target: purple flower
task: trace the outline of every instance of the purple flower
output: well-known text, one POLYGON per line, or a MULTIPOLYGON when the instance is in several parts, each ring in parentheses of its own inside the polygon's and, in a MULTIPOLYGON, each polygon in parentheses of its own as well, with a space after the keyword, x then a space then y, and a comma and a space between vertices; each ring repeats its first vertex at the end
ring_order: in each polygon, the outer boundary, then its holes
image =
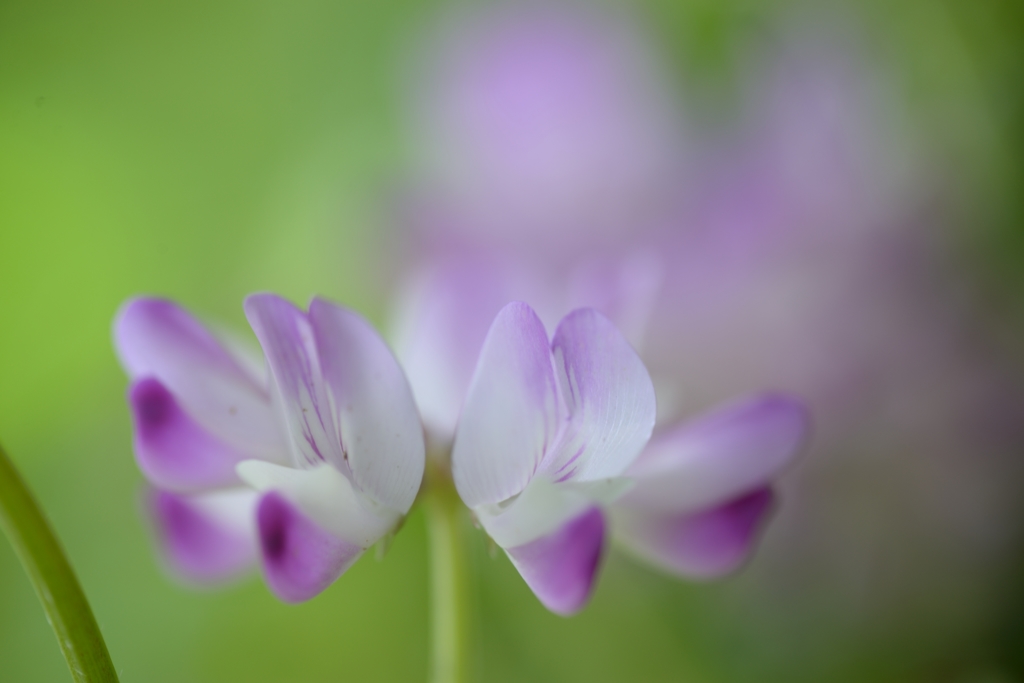
POLYGON ((431 428, 435 442, 446 443, 446 425, 459 415, 452 458, 456 487, 488 533, 505 551, 542 602, 555 612, 569 614, 581 608, 591 593, 606 535, 606 519, 616 542, 638 558, 679 575, 695 578, 715 577, 737 568, 750 554, 772 505, 772 482, 798 452, 807 434, 808 418, 803 404, 786 396, 766 393, 714 410, 705 416, 657 428, 648 444, 655 418, 654 389, 641 360, 611 322, 593 309, 580 309, 561 320, 550 344, 539 316, 524 303, 507 304, 487 330, 485 322, 516 281, 499 263, 457 259, 422 277, 402 316, 401 349, 424 414, 442 416, 431 428), (590 468, 604 457, 610 465, 596 474, 590 468))
POLYGON ((219 339, 175 303, 156 299, 133 299, 122 308, 115 323, 115 341, 122 363, 133 380, 129 393, 135 428, 134 446, 139 467, 157 490, 150 498, 150 506, 171 567, 186 578, 203 581, 223 579, 246 569, 258 553, 269 586, 281 599, 292 602, 309 599, 327 587, 369 547, 395 527, 414 501, 423 473, 424 447, 419 417, 404 375, 383 341, 366 321, 352 312, 317 298, 307 313, 274 295, 258 294, 246 299, 245 312, 264 350, 268 373, 257 355, 247 354, 240 344, 219 339))
POLYGON ((612 324, 593 309, 578 309, 561 320, 551 340, 536 313, 526 304, 515 302, 503 307, 486 336, 458 423, 452 453, 452 473, 459 494, 495 542, 502 547, 541 602, 555 613, 570 614, 583 607, 590 594, 603 549, 605 520, 599 506, 622 492, 629 481, 621 477, 647 443, 655 422, 655 397, 651 380, 638 356, 612 324))

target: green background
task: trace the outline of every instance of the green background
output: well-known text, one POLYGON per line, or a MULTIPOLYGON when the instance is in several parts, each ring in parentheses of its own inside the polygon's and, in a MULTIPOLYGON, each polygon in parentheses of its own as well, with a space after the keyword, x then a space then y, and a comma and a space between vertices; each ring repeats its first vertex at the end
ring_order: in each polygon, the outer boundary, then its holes
MULTIPOLYGON (((139 510, 142 479, 132 460, 124 378, 112 353, 109 323, 123 299, 142 292, 170 296, 203 315, 245 329, 240 302, 249 291, 272 290, 301 301, 318 292, 384 321, 398 237, 388 232, 388 196, 405 163, 400 88, 403 59, 439 3, 181 1, 173 3, 4 1, 0 3, 0 437, 50 515, 87 592, 123 681, 415 681, 425 677, 427 650, 426 542, 422 513, 416 510, 382 562, 367 556, 319 598, 297 607, 278 603, 255 576, 222 590, 197 592, 178 585, 161 570, 139 510)), ((890 625, 837 618, 829 609, 829 585, 814 587, 822 599, 789 606, 783 596, 761 596, 751 571, 712 586, 677 583, 612 554, 591 607, 569 620, 550 615, 538 604, 504 557, 492 559, 480 534, 473 533, 476 671, 486 681, 1016 681, 1017 612, 1008 592, 967 623, 930 623, 927 608, 890 625)), ((1024 263, 1020 223, 1024 21, 1017 2, 907 2, 838 4, 891 65, 916 115, 915 126, 959 172, 971 223, 952 238, 989 315, 1017 320, 1024 263)), ((795 3, 664 1, 637 5, 670 56, 681 87, 727 92, 737 53, 775 17, 805 10, 795 3)), ((69 676, 35 596, 8 546, 0 542, 0 681, 63 681, 69 676)))

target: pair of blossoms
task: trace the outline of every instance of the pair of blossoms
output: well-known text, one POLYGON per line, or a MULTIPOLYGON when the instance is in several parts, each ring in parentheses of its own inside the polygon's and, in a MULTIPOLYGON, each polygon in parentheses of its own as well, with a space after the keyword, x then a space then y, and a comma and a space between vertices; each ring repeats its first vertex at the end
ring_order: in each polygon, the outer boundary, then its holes
MULTIPOLYGON (((235 339, 215 334, 174 302, 143 297, 126 302, 115 322, 116 349, 129 376, 136 460, 154 489, 148 501, 171 568, 188 579, 207 583, 235 576, 259 562, 270 589, 285 602, 302 602, 322 592, 367 549, 396 530, 418 496, 426 464, 424 429, 408 381, 386 343, 363 317, 317 297, 306 312, 274 294, 256 294, 245 299, 244 310, 262 348, 263 359, 235 339)), ((747 555, 773 499, 769 480, 796 454, 808 426, 802 405, 778 394, 758 396, 715 411, 699 419, 655 431, 655 393, 645 365, 613 324, 593 309, 577 309, 562 319, 551 338, 535 312, 526 304, 513 301, 497 314, 483 343, 454 434, 450 436, 450 476, 462 500, 548 610, 565 615, 578 611, 590 596, 609 533, 636 555, 681 576, 707 577, 733 570, 747 555)))

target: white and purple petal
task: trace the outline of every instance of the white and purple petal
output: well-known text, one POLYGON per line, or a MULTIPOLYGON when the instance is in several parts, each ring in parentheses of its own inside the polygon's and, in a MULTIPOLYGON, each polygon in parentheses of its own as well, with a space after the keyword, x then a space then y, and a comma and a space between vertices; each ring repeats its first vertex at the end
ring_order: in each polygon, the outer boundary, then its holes
POLYGON ((257 493, 244 489, 233 489, 212 493, 188 496, 154 489, 147 496, 147 508, 154 524, 161 551, 172 573, 194 583, 214 583, 233 578, 254 566, 257 556, 257 542, 253 517, 257 493))
POLYGON ((545 607, 558 614, 568 616, 582 609, 591 596, 604 547, 605 527, 604 517, 598 508, 593 507, 563 524, 554 532, 525 544, 505 549, 508 556, 527 584, 545 607))
POLYGON ((409 385, 400 367, 383 340, 364 318, 350 311, 320 299, 314 299, 310 305, 309 318, 314 330, 323 377, 333 395, 337 424, 345 444, 345 456, 356 485, 379 503, 403 514, 407 512, 418 492, 423 475, 425 452, 423 429, 409 385))
POLYGON ((139 467, 148 480, 158 488, 182 493, 241 484, 235 471, 235 464, 249 457, 203 428, 183 410, 169 390, 157 379, 150 377, 136 380, 130 388, 128 398, 132 413, 134 426, 134 450, 139 467))
POLYGON ((321 368, 315 334, 307 315, 285 299, 271 294, 256 294, 246 298, 244 305, 246 315, 264 351, 275 383, 283 402, 291 437, 290 441, 296 464, 303 467, 312 467, 325 462, 346 470, 343 448, 321 368))
POLYGON ((230 351, 205 327, 181 307, 167 300, 152 298, 137 298, 127 302, 119 311, 114 324, 115 347, 123 365, 131 378, 155 377, 174 395, 183 409, 211 433, 252 457, 275 459, 285 450, 285 441, 279 423, 275 418, 265 378, 253 374, 247 364, 230 351))
POLYGON ((544 460, 540 470, 556 481, 591 481, 616 477, 628 468, 649 440, 656 417, 656 403, 653 385, 647 370, 634 350, 610 321, 593 309, 578 309, 565 317, 558 326, 551 345, 563 400, 568 410, 568 419, 557 446, 544 460))
POLYGON ((355 488, 350 480, 331 465, 325 463, 310 469, 298 469, 250 459, 239 464, 236 469, 241 479, 260 492, 276 491, 282 495, 307 517, 324 530, 345 542, 365 549, 371 546, 393 528, 401 520, 401 513, 381 505, 355 488))
POLYGON ((684 513, 713 507, 766 484, 792 461, 806 440, 810 423, 808 411, 801 402, 781 394, 765 394, 735 403, 657 434, 626 474, 637 482, 618 504, 625 507, 664 512, 684 513))
POLYGON ((264 576, 268 585, 277 597, 286 602, 301 602, 315 597, 332 583, 359 558, 365 548, 339 538, 321 527, 304 514, 283 495, 274 490, 261 496, 256 514, 264 576))
POLYGON ((520 546, 552 533, 568 521, 599 503, 592 495, 593 491, 581 490, 578 485, 566 483, 559 484, 553 483, 545 476, 541 475, 533 478, 521 493, 501 503, 481 505, 473 509, 476 518, 495 543, 504 548, 520 546))
POLYGON ((708 510, 679 513, 662 513, 616 507, 611 509, 612 530, 616 541, 640 558, 671 573, 690 578, 712 578, 734 571, 751 555, 759 533, 771 511, 774 495, 770 488, 762 486, 708 510))
POLYGON ((529 305, 514 301, 503 308, 493 322, 484 343, 457 427, 452 453, 453 477, 460 496, 469 507, 498 503, 520 493, 527 485, 558 434, 561 418, 548 338, 541 321, 529 305))

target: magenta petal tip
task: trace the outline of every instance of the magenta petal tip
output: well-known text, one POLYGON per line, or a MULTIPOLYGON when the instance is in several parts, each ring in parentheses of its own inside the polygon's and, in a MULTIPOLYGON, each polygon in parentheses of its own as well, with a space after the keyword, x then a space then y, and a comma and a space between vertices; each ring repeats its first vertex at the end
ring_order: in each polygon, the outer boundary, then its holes
POLYGON ((528 585, 545 607, 555 613, 565 616, 571 615, 583 608, 591 596, 604 548, 605 528, 604 515, 595 507, 567 523, 554 533, 520 546, 505 550, 528 585))
POLYGON ((283 601, 291 603, 303 602, 316 596, 337 579, 363 553, 363 548, 338 538, 321 528, 305 516, 280 494, 272 491, 263 496, 257 507, 257 522, 264 572, 268 584, 275 595, 283 601))

